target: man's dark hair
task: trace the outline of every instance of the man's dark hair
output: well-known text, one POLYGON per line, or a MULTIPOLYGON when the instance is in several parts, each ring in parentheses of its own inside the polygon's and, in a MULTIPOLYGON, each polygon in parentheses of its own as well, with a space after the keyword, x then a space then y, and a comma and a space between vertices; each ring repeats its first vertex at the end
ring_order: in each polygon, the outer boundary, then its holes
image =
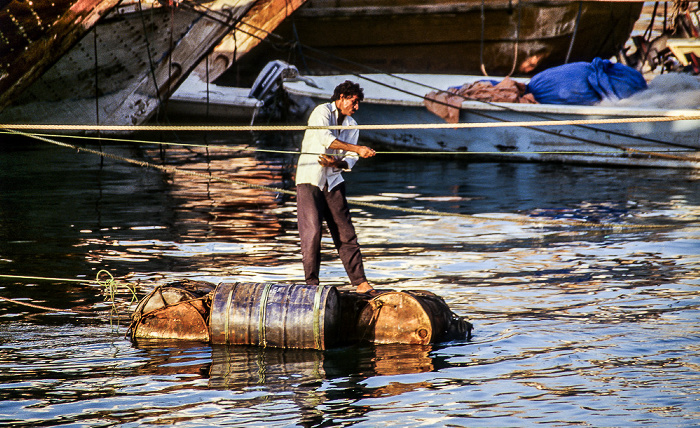
POLYGON ((338 85, 335 89, 331 101, 336 101, 342 96, 346 97, 351 97, 357 95, 358 101, 363 101, 364 97, 363 91, 359 84, 358 84, 348 80, 338 85))

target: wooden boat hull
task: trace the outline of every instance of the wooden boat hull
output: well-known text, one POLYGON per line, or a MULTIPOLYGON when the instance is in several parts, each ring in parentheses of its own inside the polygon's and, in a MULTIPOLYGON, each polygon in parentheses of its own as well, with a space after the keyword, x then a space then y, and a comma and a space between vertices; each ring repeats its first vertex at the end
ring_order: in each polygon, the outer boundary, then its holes
MULTIPOLYGON (((309 74, 330 74, 368 70, 360 65, 372 67, 383 72, 444 73, 503 75, 531 75, 544 69, 570 61, 589 61, 596 57, 608 58, 617 54, 627 41, 642 10, 642 2, 558 1, 533 1, 491 0, 484 2, 483 17, 481 0, 443 0, 432 2, 420 0, 312 0, 298 10, 292 20, 285 21, 276 32, 285 40, 294 40, 315 50, 303 50, 292 63, 309 74)), ((260 55, 253 53, 251 57, 269 58, 272 50, 270 54, 260 55)))
POLYGON ((257 46, 289 16, 306 2, 306 0, 288 0, 284 1, 257 2, 245 18, 236 23, 236 31, 229 32, 207 57, 197 67, 194 72, 202 81, 213 82, 223 74, 235 63, 241 59, 257 46))
POLYGON ((335 86, 346 78, 357 81, 363 86, 366 98, 354 116, 360 125, 381 125, 416 124, 426 126, 422 129, 370 129, 360 131, 361 138, 396 150, 413 151, 462 152, 476 160, 566 162, 605 165, 686 168, 700 168, 700 120, 687 120, 648 122, 648 118, 677 115, 698 117, 696 110, 673 110, 644 108, 530 104, 495 103, 489 104, 476 101, 464 101, 459 112, 459 123, 493 123, 497 125, 508 122, 561 121, 600 119, 633 119, 631 123, 598 124, 583 126, 560 124, 536 127, 430 128, 432 124, 445 125, 443 120, 427 110, 423 103, 423 96, 435 88, 448 88, 479 80, 479 76, 431 75, 366 75, 361 79, 354 76, 316 76, 311 78, 319 88, 312 87, 303 82, 285 82, 284 89, 299 99, 312 99, 314 103, 327 102, 335 86), (392 87, 400 87, 404 92, 382 86, 378 82, 383 82, 392 87), (426 84, 407 83, 401 77, 426 84))
POLYGON ((56 124, 59 131, 62 124, 111 125, 139 125, 163 110, 168 99, 200 62, 231 30, 233 24, 249 20, 266 4, 287 4, 282 0, 212 0, 195 4, 185 3, 170 8, 153 2, 148 9, 141 2, 123 4, 102 19, 65 54, 0 112, 0 123, 25 124, 56 124))
POLYGON ((105 14, 117 4, 120 0, 62 0, 29 2, 17 0, 2 3, 0 10, 0 32, 2 36, 0 43, 0 110, 21 93, 40 76, 78 40, 84 36, 97 22, 105 14))

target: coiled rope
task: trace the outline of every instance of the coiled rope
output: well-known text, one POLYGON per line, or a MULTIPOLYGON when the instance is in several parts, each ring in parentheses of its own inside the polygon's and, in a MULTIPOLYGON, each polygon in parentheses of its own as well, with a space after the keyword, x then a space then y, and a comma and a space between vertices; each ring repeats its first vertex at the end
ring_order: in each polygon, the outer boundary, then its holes
MULTIPOLYGON (((347 198, 350 205, 422 215, 464 218, 474 222, 495 221, 504 221, 522 224, 530 224, 539 226, 576 227, 615 230, 648 230, 675 227, 672 225, 642 225, 601 223, 585 221, 557 220, 551 220, 528 218, 514 219, 457 213, 444 212, 426 209, 407 208, 355 200, 351 198, 347 198)), ((97 155, 138 166, 157 169, 167 173, 176 174, 181 174, 249 188, 290 195, 295 195, 297 192, 276 187, 254 184, 243 181, 213 176, 207 173, 200 173, 171 166, 154 164, 149 162, 132 159, 98 150, 83 148, 67 143, 54 140, 38 135, 25 133, 20 131, 13 131, 13 133, 53 144, 59 146, 97 155)))

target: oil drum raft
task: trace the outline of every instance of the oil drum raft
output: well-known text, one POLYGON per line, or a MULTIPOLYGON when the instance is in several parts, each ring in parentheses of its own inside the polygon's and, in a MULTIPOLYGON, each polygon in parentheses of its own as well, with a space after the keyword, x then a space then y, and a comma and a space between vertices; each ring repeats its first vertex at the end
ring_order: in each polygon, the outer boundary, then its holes
POLYGON ((472 325, 452 311, 441 297, 426 291, 405 291, 381 290, 371 295, 339 290, 332 286, 313 286, 298 284, 242 283, 223 282, 217 285, 198 281, 181 281, 157 288, 141 300, 133 314, 129 333, 133 341, 144 338, 194 340, 215 344, 252 345, 283 348, 314 349, 321 350, 364 342, 379 344, 395 343, 408 344, 425 344, 470 338, 472 325))

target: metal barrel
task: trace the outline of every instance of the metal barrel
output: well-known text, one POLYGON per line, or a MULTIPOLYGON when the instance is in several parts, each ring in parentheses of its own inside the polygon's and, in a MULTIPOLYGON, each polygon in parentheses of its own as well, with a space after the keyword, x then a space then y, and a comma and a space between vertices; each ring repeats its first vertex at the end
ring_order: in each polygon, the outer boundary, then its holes
POLYGON ((467 333, 468 323, 455 316, 441 297, 429 292, 408 290, 384 292, 369 300, 359 313, 356 326, 357 340, 378 343, 395 343, 425 345, 437 342, 465 337, 467 333))
POLYGON ((157 288, 141 301, 132 315, 132 322, 129 329, 132 340, 139 338, 152 339, 174 339, 204 341, 209 341, 209 334, 206 316, 208 309, 203 300, 203 295, 182 288, 166 286, 157 288))
POLYGON ((324 350, 338 341, 339 300, 338 292, 335 287, 325 286, 313 286, 302 284, 242 283, 222 283, 217 286, 212 299, 209 326, 211 343, 267 346, 272 347, 324 350))

